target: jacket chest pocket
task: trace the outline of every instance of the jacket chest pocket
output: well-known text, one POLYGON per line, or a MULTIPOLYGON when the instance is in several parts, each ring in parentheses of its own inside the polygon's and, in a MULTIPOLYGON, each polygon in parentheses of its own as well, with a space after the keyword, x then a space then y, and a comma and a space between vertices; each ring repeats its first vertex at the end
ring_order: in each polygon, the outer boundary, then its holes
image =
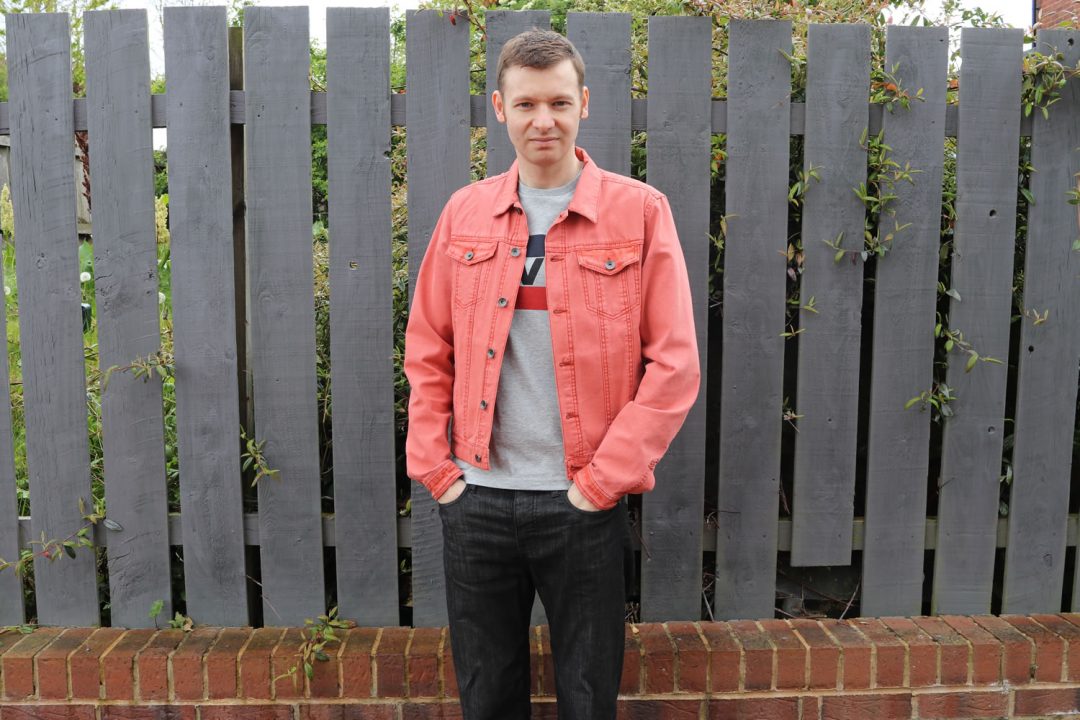
POLYGON ((461 307, 468 307, 475 304, 482 295, 495 264, 494 259, 498 241, 481 241, 452 238, 447 246, 446 253, 454 262, 453 294, 455 304, 461 307))
POLYGON ((639 245, 629 247, 589 249, 577 250, 577 256, 586 304, 588 309, 610 318, 622 317, 640 304, 640 291, 641 249, 639 245))

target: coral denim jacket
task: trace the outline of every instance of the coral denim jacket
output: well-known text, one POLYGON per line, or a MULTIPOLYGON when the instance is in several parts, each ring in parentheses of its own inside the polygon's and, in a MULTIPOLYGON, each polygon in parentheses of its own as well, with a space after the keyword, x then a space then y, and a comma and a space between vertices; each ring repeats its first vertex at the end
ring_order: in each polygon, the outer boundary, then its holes
MULTIPOLYGON (((600 509, 613 507, 622 495, 650 490, 655 484, 653 471, 681 426, 699 391, 700 368, 687 271, 667 198, 646 184, 599 169, 579 147, 576 156, 585 163, 572 200, 546 234, 546 292, 567 476, 600 509)), ((439 497, 462 475, 452 456, 486 470, 501 363, 526 258, 528 227, 518 196, 517 162, 507 172, 467 186, 453 194, 442 212, 419 271, 406 332, 404 369, 411 386, 406 454, 408 475, 439 497)))

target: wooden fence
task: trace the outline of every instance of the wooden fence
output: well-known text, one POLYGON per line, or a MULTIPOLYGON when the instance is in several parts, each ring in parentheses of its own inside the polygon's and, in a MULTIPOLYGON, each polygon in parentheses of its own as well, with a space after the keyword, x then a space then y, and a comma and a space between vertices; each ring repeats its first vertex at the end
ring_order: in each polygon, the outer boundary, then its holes
MULTIPOLYGON (((933 612, 988 613, 998 547, 1005 547, 1003 611, 1061 611, 1067 549, 1077 545, 1077 517, 1068 511, 1080 339, 1080 259, 1076 209, 1065 201, 1080 168, 1080 82, 1072 81, 1048 117, 1021 118, 1021 30, 965 29, 959 106, 946 106, 948 38, 944 28, 889 27, 886 64, 925 100, 891 112, 869 103, 870 35, 867 26, 811 26, 805 103, 791 100, 791 26, 780 21, 733 21, 729 26, 728 98, 711 98, 712 21, 708 18, 650 17, 647 100, 631 100, 629 15, 571 13, 566 27, 587 63, 592 108, 579 140, 603 168, 629 173, 631 132, 647 130, 647 179, 671 199, 691 277, 702 366, 721 364, 719 478, 706 477, 705 387, 657 472, 657 489, 642 499, 641 613, 645 620, 701 618, 703 550, 715 551, 715 589, 709 599, 715 618, 773 617, 779 552, 789 552, 792 566, 861 564, 861 613, 868 615, 920 613, 926 550, 933 549, 933 612), (943 156, 946 135, 960 138, 949 320, 983 356, 1009 357, 1019 138, 1030 135, 1034 167, 1024 259, 1023 307, 1050 314, 1043 323, 1021 318, 1010 516, 998 518, 1008 368, 986 362, 964 373, 965 355, 954 349, 946 380, 958 396, 944 430, 937 516, 926 517, 931 415, 904 404, 932 381, 943 156), (883 130, 893 158, 920 171, 917 183, 896 183, 895 221, 908 226, 876 270, 871 362, 863 367, 864 205, 852 190, 867 178, 866 130, 883 130), (804 267, 799 336, 784 339, 790 137, 805 138, 805 165, 818 169, 803 211, 804 267), (727 134, 722 351, 709 356, 708 311, 711 134, 727 134), (785 354, 798 348, 793 517, 778 521, 785 354), (865 517, 853 516, 859 427, 868 426, 865 517), (716 524, 703 522, 705 487, 719 483, 716 524), (859 407, 860 373, 869 371, 868 412, 859 407)), ((170 597, 170 544, 183 546, 187 613, 199 623, 248 624, 245 545, 258 545, 263 613, 267 625, 297 624, 324 611, 323 548, 334 545, 340 615, 375 625, 399 623, 392 352, 389 137, 392 125, 407 125, 410 278, 414 278, 440 209, 451 192, 469 181, 470 127, 488 127, 488 172, 504 171, 514 153, 483 97, 469 96, 469 26, 427 10, 407 15, 407 96, 389 94, 389 11, 338 7, 327 11, 328 91, 310 92, 307 7, 245 10, 243 90, 231 90, 225 8, 165 8, 166 95, 150 96, 146 13, 132 9, 86 13, 87 97, 72 101, 68 15, 8 15, 9 103, 0 106, 0 127, 10 132, 31 518, 16 517, 6 356, 0 357, 0 556, 13 557, 29 538, 63 536, 81 524, 75 498, 90 498, 85 388, 71 150, 75 130, 90 132, 100 366, 124 365, 160 346, 151 149, 152 127, 168 127, 177 424, 182 513, 167 517, 161 385, 117 373, 103 398, 106 508, 123 530, 96 532, 107 551, 112 624, 145 627, 153 600, 170 597), (311 240, 311 124, 328 125, 334 496, 336 515, 320 514, 311 240), (236 358, 250 357, 255 433, 280 477, 258 483, 258 515, 243 514, 236 358), (248 347, 237 344, 232 188, 242 180, 245 206, 248 347), (244 167, 231 167, 231 146, 243 139, 244 167)), ((38 619, 43 624, 94 625, 100 622, 94 558, 84 553, 58 562, 34 560, 38 619)), ((414 623, 444 623, 439 523, 433 501, 423 490, 413 492, 411 532, 414 623)), ((505 40, 524 28, 550 23, 546 12, 487 13, 488 68, 505 40)), ((23 591, 11 571, 0 573, 0 624, 24 619, 23 591)), ((1080 60, 1077 32, 1046 30, 1038 42, 1080 60)))

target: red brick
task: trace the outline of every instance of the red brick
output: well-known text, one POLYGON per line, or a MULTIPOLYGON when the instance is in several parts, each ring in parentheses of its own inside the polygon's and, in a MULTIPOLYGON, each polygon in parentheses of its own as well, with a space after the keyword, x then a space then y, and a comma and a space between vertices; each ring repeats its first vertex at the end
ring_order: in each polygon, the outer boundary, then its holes
POLYGON ((807 648, 799 636, 795 634, 788 622, 782 619, 764 619, 758 622, 768 634, 776 649, 776 680, 775 685, 777 689, 802 689, 807 687, 807 648))
POLYGON ((33 659, 35 655, 64 632, 65 628, 59 627, 39 627, 31 633, 18 636, 18 641, 8 648, 0 659, 4 684, 4 698, 19 700, 33 696, 35 692, 33 659))
POLYGON ((442 628, 415 628, 406 651, 406 660, 409 697, 440 697, 439 669, 440 665, 440 653, 442 642, 442 628))
POLYGON ((540 695, 555 696, 556 692, 556 674, 550 638, 550 629, 548 625, 539 626, 538 649, 538 660, 540 671, 540 695))
POLYGON ((655 623, 638 624, 640 642, 643 650, 644 690, 647 694, 673 693, 675 685, 675 649, 663 626, 655 623))
MULTIPOLYGON (((278 699, 291 699, 300 698, 305 695, 306 676, 301 655, 301 645, 310 635, 308 630, 299 628, 288 628, 270 653, 270 675, 273 686, 273 698, 278 699)), ((316 661, 312 657, 313 669, 316 661)))
POLYGON ((895 633, 907 647, 907 686, 912 687, 930 686, 938 683, 938 645, 908 617, 888 617, 880 619, 883 624, 895 633))
POLYGON ((908 660, 908 649, 898 636, 878 618, 859 618, 851 621, 852 626, 858 629, 871 643, 873 650, 874 675, 871 688, 897 688, 904 687, 907 680, 908 660))
POLYGON ((696 624, 691 622, 672 622, 667 624, 669 634, 676 649, 677 685, 678 690, 684 692, 706 692, 708 688, 708 651, 696 624))
POLYGON ((970 645, 954 628, 939 617, 916 617, 911 619, 938 644, 940 685, 965 685, 969 683, 969 667, 970 645))
POLYGON ((821 697, 817 696, 800 696, 801 711, 800 720, 819 720, 821 715, 821 697))
POLYGON ((1007 690, 1001 691, 982 691, 931 693, 919 694, 915 696, 918 707, 918 717, 923 720, 952 720, 956 718, 1004 718, 1008 713, 1009 694, 1007 690))
POLYGON ((371 653, 381 631, 375 628, 365 627, 358 627, 347 630, 339 656, 342 678, 342 696, 349 698, 373 698, 373 678, 371 653))
POLYGON ((462 720, 462 713, 458 702, 435 702, 433 703, 407 703, 402 706, 402 720, 462 720))
POLYGON ((334 639, 327 639, 322 650, 329 659, 325 661, 316 661, 313 666, 313 676, 307 681, 310 698, 335 698, 341 695, 341 669, 340 656, 344 646, 345 630, 335 630, 334 639))
POLYGON ((172 668, 173 694, 177 700, 200 700, 206 697, 203 678, 204 666, 204 657, 219 635, 221 628, 213 627, 198 627, 187 633, 181 643, 168 657, 172 668))
POLYGON ((642 650, 639 640, 637 626, 629 623, 625 625, 625 638, 623 668, 621 677, 620 694, 641 694, 643 675, 642 668, 642 650))
MULTIPOLYGON (((540 626, 535 626, 530 629, 529 639, 530 657, 530 693, 536 695, 541 695, 543 691, 543 679, 542 675, 543 659, 541 650, 542 640, 540 626)), ((446 658, 449 654, 448 636, 449 638, 448 628, 444 628, 445 642, 443 651, 444 677, 446 658)))
POLYGON ((198 706, 200 720, 293 720, 293 706, 285 704, 261 704, 239 705, 204 705, 198 706))
POLYGON ((1058 715, 1080 712, 1080 688, 1019 688, 1015 690, 1014 716, 1035 716, 1058 715))
POLYGON ((855 694, 822 696, 822 720, 865 720, 869 718, 879 718, 883 720, 895 720, 912 717, 912 698, 910 692, 866 695, 855 694))
POLYGON ((224 628, 205 656, 207 684, 207 694, 209 699, 227 699, 239 697, 239 654, 250 638, 254 630, 250 628, 224 628))
POLYGON ((45 648, 38 652, 34 659, 37 666, 37 696, 42 699, 67 699, 69 695, 68 684, 68 656, 76 650, 94 632, 95 628, 73 628, 64 629, 64 633, 45 648))
POLYGON ((449 632, 446 634, 444 643, 443 658, 443 688, 444 696, 448 698, 457 698, 459 694, 449 632))
POLYGON ((388 627, 383 629, 373 652, 375 671, 376 695, 381 698, 398 698, 405 697, 406 691, 405 668, 405 651, 411 630, 406 627, 388 627))
POLYGON ((704 700, 683 700, 666 698, 645 700, 639 699, 625 700, 617 705, 617 720, 698 720, 704 700))
POLYGON ((530 716, 531 720, 558 720, 558 710, 556 702, 552 698, 544 699, 536 699, 534 698, 531 705, 531 712, 530 716))
POLYGON ((972 655, 971 666, 971 682, 976 685, 996 684, 1001 681, 1002 650, 1000 642, 991 634, 967 616, 959 615, 945 615, 939 617, 966 639, 970 646, 972 655))
MULTIPOLYGON (((841 649, 840 666, 841 687, 848 690, 868 689, 872 686, 874 645, 858 628, 863 626, 853 624, 861 621, 839 620, 821 617, 819 624, 837 643, 841 649)), ((892 638, 899 650, 899 672, 896 686, 902 685, 904 656, 903 649, 898 640, 892 638)), ((890 653, 895 652, 886 646, 884 656, 878 658, 879 676, 881 672, 883 659, 886 672, 890 666, 890 653)))
POLYGON ((1080 682, 1080 628, 1059 615, 1051 614, 1035 614, 1031 617, 1063 640, 1066 645, 1066 682, 1080 682))
POLYGON ((138 667, 138 689, 137 698, 142 701, 165 701, 170 699, 168 668, 168 657, 184 639, 185 631, 177 629, 164 629, 157 632, 145 647, 138 652, 135 661, 138 667))
POLYGON ((1034 680, 1040 682, 1054 682, 1061 681, 1065 674, 1065 664, 1066 644, 1064 640, 1027 616, 1007 614, 999 617, 1015 627, 1032 640, 1035 648, 1035 655, 1034 680))
POLYGON ((69 656, 68 663, 70 670, 70 685, 72 698, 97 700, 103 696, 104 687, 102 673, 101 658, 108 650, 125 632, 123 628, 97 628, 82 645, 69 656))
POLYGON ((95 706, 90 704, 70 705, 47 705, 34 703, 23 705, 0 705, 0 720, 96 720, 95 706))
POLYGON ((970 618, 991 633, 1001 645, 1003 650, 1003 664, 1002 677, 1012 683, 1027 683, 1033 675, 1034 646, 1031 640, 1005 620, 993 615, 977 615, 970 618))
POLYGON ((708 701, 708 720, 761 720, 766 717, 770 720, 800 720, 798 698, 794 697, 772 698, 760 698, 739 697, 728 699, 712 699, 708 701))
POLYGON ((353 702, 346 704, 324 704, 300 703, 299 708, 299 720, 396 720, 396 705, 390 703, 368 704, 360 704, 353 702))
POLYGON ((841 648, 825 630, 817 620, 806 618, 797 618, 790 621, 792 627, 809 647, 810 665, 808 684, 810 689, 834 689, 839 687, 841 648))
POLYGON ((741 666, 741 648, 727 623, 717 622, 701 623, 701 628, 709 650, 709 691, 714 693, 721 692, 732 692, 740 689, 741 666))
POLYGON ((138 706, 112 705, 103 705, 101 711, 101 720, 197 720, 195 705, 160 705, 138 706))
POLYGON ((253 630, 246 645, 240 652, 237 658, 240 682, 238 690, 240 697, 251 699, 272 699, 271 674, 271 654, 285 633, 285 629, 280 627, 264 627, 253 630))
POLYGON ((139 650, 147 644, 156 632, 153 628, 127 630, 122 637, 101 656, 102 675, 104 679, 105 695, 106 700, 134 701, 134 676, 135 658, 139 650))
POLYGON ((754 621, 748 620, 736 620, 729 622, 729 626, 744 650, 745 667, 744 690, 766 690, 772 688, 772 676, 774 648, 766 632, 760 629, 754 621))

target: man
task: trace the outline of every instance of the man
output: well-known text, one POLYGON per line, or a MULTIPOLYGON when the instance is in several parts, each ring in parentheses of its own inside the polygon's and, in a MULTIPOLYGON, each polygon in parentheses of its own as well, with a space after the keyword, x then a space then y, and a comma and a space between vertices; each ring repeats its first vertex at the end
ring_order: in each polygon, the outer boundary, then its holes
POLYGON ((516 161, 508 172, 459 189, 445 206, 420 269, 406 333, 405 371, 411 386, 406 452, 408 475, 428 488, 440 505, 452 653, 465 720, 513 720, 530 717, 528 625, 534 593, 538 592, 549 619, 559 719, 606 720, 615 718, 624 646, 624 549, 629 535, 623 495, 651 490, 654 469, 681 425, 699 390, 699 364, 686 267, 666 197, 643 183, 599 169, 575 143, 580 120, 587 118, 589 97, 582 59, 571 43, 557 33, 532 29, 508 41, 500 55, 492 104, 515 149, 516 161))

